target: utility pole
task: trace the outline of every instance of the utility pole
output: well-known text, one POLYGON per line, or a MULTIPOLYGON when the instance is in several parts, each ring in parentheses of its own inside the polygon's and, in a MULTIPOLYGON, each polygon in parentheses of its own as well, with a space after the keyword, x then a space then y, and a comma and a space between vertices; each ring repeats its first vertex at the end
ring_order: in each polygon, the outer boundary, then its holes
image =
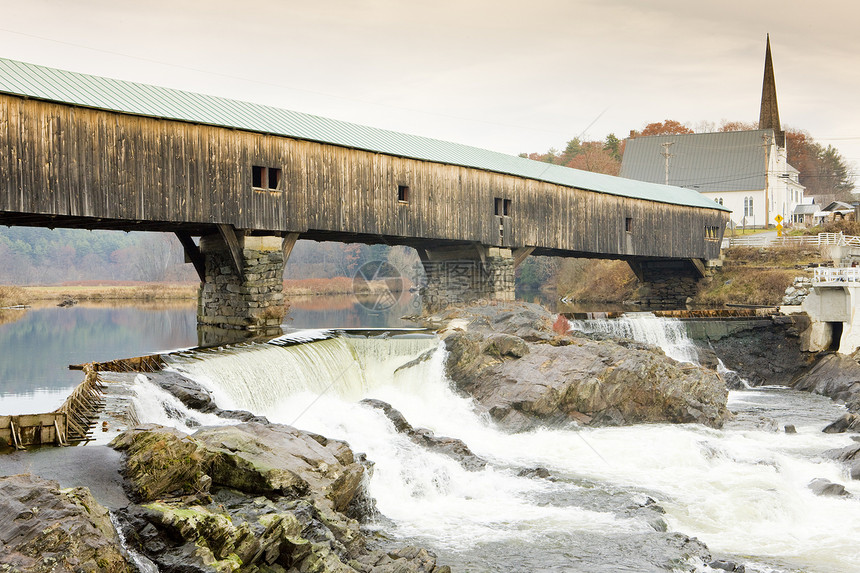
POLYGON ((673 145, 676 142, 665 142, 660 145, 663 147, 663 151, 661 154, 665 159, 665 184, 668 185, 669 183, 669 159, 675 155, 669 153, 669 147, 673 145))

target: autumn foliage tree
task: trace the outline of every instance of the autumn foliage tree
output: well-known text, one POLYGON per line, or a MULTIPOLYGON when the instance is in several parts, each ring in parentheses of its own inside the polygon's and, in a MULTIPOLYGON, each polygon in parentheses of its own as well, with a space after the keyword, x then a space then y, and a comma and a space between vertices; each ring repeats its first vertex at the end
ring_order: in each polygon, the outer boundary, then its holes
POLYGON ((543 154, 538 153, 520 154, 521 157, 587 171, 616 175, 620 172, 621 156, 623 152, 623 142, 613 134, 609 134, 604 141, 581 141, 578 137, 568 141, 563 152, 552 148, 543 154))
POLYGON ((680 134, 693 134, 694 130, 675 120, 667 119, 662 122, 648 123, 641 132, 631 131, 631 138, 641 136, 667 135, 680 134))
POLYGON ((824 202, 831 200, 853 200, 852 194, 854 187, 853 179, 843 158, 836 148, 829 145, 825 147, 817 142, 805 131, 801 130, 790 129, 786 131, 787 158, 789 164, 798 169, 800 183, 806 187, 805 193, 809 196, 820 196, 824 202))

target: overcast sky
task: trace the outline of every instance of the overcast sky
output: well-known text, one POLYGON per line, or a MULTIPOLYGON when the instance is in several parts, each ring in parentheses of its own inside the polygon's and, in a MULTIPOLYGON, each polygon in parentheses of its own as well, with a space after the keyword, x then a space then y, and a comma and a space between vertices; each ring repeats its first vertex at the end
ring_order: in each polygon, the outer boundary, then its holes
POLYGON ((439 0, 419 2, 404 0, 231 0, 130 2, 121 0, 0 0, 0 57, 262 103, 383 128, 469 144, 513 154, 559 148, 573 137, 601 139, 611 132, 622 138, 647 123, 671 118, 696 127, 702 122, 758 120, 766 34, 770 32, 782 125, 806 130, 818 141, 836 146, 856 170, 860 160, 860 33, 860 3, 844 0, 722 0, 716 3, 692 0, 439 0))

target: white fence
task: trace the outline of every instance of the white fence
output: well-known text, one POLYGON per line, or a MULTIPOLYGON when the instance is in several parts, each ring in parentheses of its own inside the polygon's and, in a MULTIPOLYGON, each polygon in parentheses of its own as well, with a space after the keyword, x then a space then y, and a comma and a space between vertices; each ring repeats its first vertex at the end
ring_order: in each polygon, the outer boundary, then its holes
POLYGON ((813 283, 840 283, 845 282, 860 283, 860 267, 838 267, 834 268, 828 267, 822 267, 814 269, 813 283))
POLYGON ((737 247, 784 247, 803 246, 818 247, 826 245, 834 245, 860 247, 860 237, 845 235, 841 233, 820 233, 816 235, 777 237, 767 234, 752 235, 737 237, 728 237, 723 239, 722 248, 737 247))

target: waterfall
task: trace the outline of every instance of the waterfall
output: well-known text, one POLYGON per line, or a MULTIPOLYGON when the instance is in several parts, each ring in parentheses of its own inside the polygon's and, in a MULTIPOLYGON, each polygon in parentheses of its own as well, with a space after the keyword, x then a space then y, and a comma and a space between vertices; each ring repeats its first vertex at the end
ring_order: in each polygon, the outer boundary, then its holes
POLYGON ((717 371, 723 378, 726 382, 728 388, 738 388, 738 384, 745 389, 753 389, 748 380, 742 377, 735 371, 726 367, 722 359, 717 358, 717 371))
MULTIPOLYGON (((753 426, 713 429, 695 425, 652 424, 613 428, 543 429, 514 435, 499 431, 474 401, 457 393, 444 371, 445 349, 432 336, 335 337, 282 347, 265 344, 247 344, 225 349, 183 353, 172 358, 172 367, 208 385, 220 407, 247 409, 275 421, 344 441, 375 464, 368 488, 386 522, 386 533, 406 543, 427 546, 455 570, 508 571, 586 571, 593 572, 661 570, 679 554, 654 528, 650 511, 634 511, 650 496, 666 510, 663 518, 671 530, 700 538, 715 554, 746 563, 747 571, 845 571, 855 569, 860 557, 855 538, 860 522, 860 485, 846 480, 841 465, 821 458, 822 451, 851 444, 850 437, 820 433, 822 425, 842 412, 822 398, 822 411, 798 426, 796 435, 766 431, 753 426), (380 411, 357 402, 364 397, 382 399, 397 408, 413 426, 428 428, 437 435, 459 438, 490 464, 481 471, 467 471, 458 462, 401 435, 380 411), (820 498, 806 486, 815 477, 845 484, 854 497, 820 498), (520 472, 539 466, 548 469, 553 479, 536 479, 520 472)), ((781 406, 783 394, 733 392, 732 409, 756 413, 782 411, 780 422, 792 422, 799 405, 781 406)), ((636 315, 618 330, 643 341, 664 340, 683 348, 686 337, 663 326, 672 322, 636 315)), ((597 321, 578 325, 599 333, 597 321)), ((693 564, 677 563, 678 570, 693 570, 693 564)))
POLYGON ((134 414, 138 420, 176 428, 187 433, 192 433, 196 427, 203 426, 223 425, 238 423, 234 420, 228 420, 212 414, 204 413, 190 409, 174 396, 148 380, 145 375, 138 374, 132 389, 131 403, 134 409, 134 414))
POLYGON ((573 330, 591 334, 603 334, 613 338, 626 338, 661 348, 667 356, 681 362, 686 362, 698 364, 698 351, 694 343, 688 336, 683 322, 677 319, 657 317, 651 313, 642 312, 640 313, 626 313, 619 318, 609 319, 569 320, 570 325, 573 330))
POLYGON ((286 345, 284 338, 276 339, 276 344, 247 344, 207 351, 187 353, 167 357, 171 367, 199 382, 213 391, 216 401, 221 408, 264 412, 288 398, 300 393, 321 394, 332 393, 349 400, 358 400, 373 386, 391 378, 397 368, 415 359, 438 344, 435 336, 414 334, 385 337, 340 336, 330 338, 313 338, 308 343, 294 343, 286 345))

